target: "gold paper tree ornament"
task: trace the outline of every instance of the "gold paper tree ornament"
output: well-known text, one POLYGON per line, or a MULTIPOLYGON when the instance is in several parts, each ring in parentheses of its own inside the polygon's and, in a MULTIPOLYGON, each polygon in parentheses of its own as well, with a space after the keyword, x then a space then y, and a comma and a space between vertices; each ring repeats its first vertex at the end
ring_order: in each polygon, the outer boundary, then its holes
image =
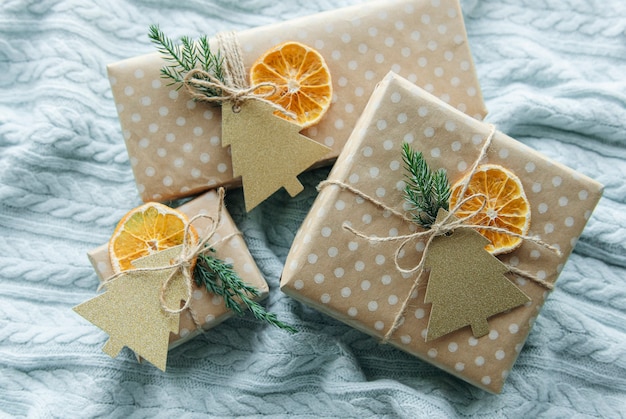
MULTIPOLYGON (((530 298, 503 275, 510 270, 505 265, 484 248, 491 242, 472 228, 457 228, 452 233, 435 237, 429 247, 425 258, 425 268, 431 268, 425 295, 425 303, 432 303, 426 340, 430 341, 469 325, 476 339, 489 333, 488 318, 529 302, 530 298)), ((440 208, 437 218, 438 223, 448 213, 440 208)))
POLYGON ((292 197, 302 191, 303 187, 297 176, 330 152, 330 148, 316 142, 300 133, 302 126, 273 115, 274 109, 271 105, 258 100, 246 100, 235 111, 231 103, 225 103, 222 107, 222 145, 231 147, 233 175, 242 177, 246 210, 248 212, 283 186, 292 197))
MULTIPOLYGON (((104 352, 115 358, 124 345, 165 372, 170 333, 178 333, 180 314, 167 312, 163 309, 160 299, 164 283, 172 273, 171 261, 180 255, 182 246, 176 246, 136 260, 132 264, 138 268, 164 268, 152 271, 126 271, 118 277, 106 283, 106 292, 73 308, 77 313, 109 334, 110 338, 103 347, 104 352)), ((184 277, 179 270, 163 292, 166 306, 171 309, 178 309, 187 297, 187 288, 184 277)))

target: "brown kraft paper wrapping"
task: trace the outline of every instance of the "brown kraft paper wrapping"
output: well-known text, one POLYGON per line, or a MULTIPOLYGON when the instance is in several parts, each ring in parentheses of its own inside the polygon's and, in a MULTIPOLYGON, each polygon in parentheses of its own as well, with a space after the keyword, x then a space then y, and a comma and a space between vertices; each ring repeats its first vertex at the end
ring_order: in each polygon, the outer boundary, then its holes
MULTIPOLYGON (((210 243, 217 243, 212 247, 217 251, 214 255, 225 262, 233 264, 234 269, 246 283, 255 287, 260 294, 257 300, 265 299, 270 291, 267 284, 248 250, 244 240, 226 209, 222 209, 221 221, 210 243), (235 235, 223 241, 219 240, 235 233, 235 235)), ((197 287, 194 282, 194 287, 192 295, 191 308, 201 322, 202 329, 207 330, 217 325, 233 315, 233 311, 226 308, 222 297, 208 293, 204 287, 197 287)), ((219 201, 217 193, 212 190, 177 208, 190 218, 198 214, 204 214, 215 217, 219 208, 219 201)), ((101 281, 112 276, 113 272, 109 258, 107 243, 88 252, 88 257, 101 281)), ((180 328, 178 334, 170 334, 170 349, 176 347, 201 333, 192 320, 189 308, 180 315, 180 328)), ((201 237, 209 231, 212 222, 206 218, 198 218, 193 224, 201 237)))
MULTIPOLYGON (((393 321, 414 281, 414 275, 403 276, 395 267, 394 256, 399 242, 372 244, 341 227, 345 222, 364 234, 384 237, 409 234, 416 231, 416 226, 337 185, 327 185, 322 188, 294 241, 286 261, 280 288, 287 294, 379 339, 391 328, 393 321)), ((389 73, 377 88, 328 179, 347 184, 400 212, 406 211, 403 195, 405 172, 402 161, 401 146, 405 140, 417 151, 422 151, 431 169, 444 168, 452 185, 470 169, 490 131, 490 126, 467 116, 395 74, 389 73)), ((500 132, 496 132, 493 141, 481 163, 499 164, 514 172, 521 180, 532 208, 529 236, 536 236, 562 250, 561 257, 527 240, 514 252, 498 257, 504 262, 552 283, 556 280, 603 191, 600 184, 544 156, 500 132)), ((423 304, 427 277, 425 273, 416 293, 410 301, 399 327, 391 337, 390 343, 471 383, 490 392, 499 392, 525 341, 549 291, 535 282, 507 274, 532 301, 527 304, 489 318, 490 333, 476 340, 469 326, 430 342, 424 342, 431 304, 423 304)), ((406 247, 398 262, 406 269, 417 265, 422 256, 424 242, 417 239, 406 247)))
MULTIPOLYGON (((391 69, 469 115, 482 119, 486 113, 469 48, 460 7, 457 0, 383 0, 309 16, 268 26, 238 32, 246 70, 270 47, 286 41, 298 41, 313 47, 323 55, 331 72, 334 93, 331 107, 320 123, 301 132, 307 136, 333 150, 316 165, 330 163, 337 157, 363 109, 376 83, 391 69)), ((194 194, 214 187, 240 185, 241 179, 233 179, 230 150, 221 145, 221 107, 192 101, 186 91, 175 86, 166 86, 168 81, 161 78, 160 70, 166 63, 159 53, 155 52, 109 65, 108 72, 125 140, 139 193, 144 201, 161 201, 194 194)))

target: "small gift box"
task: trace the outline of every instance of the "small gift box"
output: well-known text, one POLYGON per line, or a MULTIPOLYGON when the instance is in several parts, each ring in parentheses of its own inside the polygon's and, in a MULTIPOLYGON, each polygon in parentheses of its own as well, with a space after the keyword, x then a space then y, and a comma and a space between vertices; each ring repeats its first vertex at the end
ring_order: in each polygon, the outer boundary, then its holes
MULTIPOLYGON (((244 66, 247 70, 271 46, 292 40, 311 46, 321 53, 329 66, 334 94, 330 109, 318 124, 301 132, 305 135, 333 150, 315 165, 332 162, 340 152, 376 83, 391 69, 401 74, 468 115, 481 118, 486 114, 468 45, 461 10, 457 0, 386 0, 368 3, 240 32, 237 36, 242 49, 244 66)), ((234 176, 229 147, 223 147, 221 126, 222 114, 219 107, 193 101, 185 89, 179 89, 161 78, 160 69, 168 63, 156 52, 109 65, 108 71, 113 93, 139 193, 144 201, 162 201, 190 195, 219 186, 240 185, 242 179, 234 176)), ((211 48, 216 51, 216 45, 211 39, 211 48)))
MULTIPOLYGON (((254 287, 258 293, 254 300, 262 300, 268 295, 269 289, 267 284, 248 250, 245 242, 232 219, 222 204, 223 197, 215 191, 210 191, 180 206, 177 210, 185 214, 191 219, 198 216, 192 223, 200 239, 211 233, 211 237, 207 244, 215 251, 210 253, 225 263, 232 265, 232 269, 239 274, 247 286, 254 287), (212 223, 219 221, 217 227, 212 223)), ((169 334, 169 349, 176 347, 197 335, 217 325, 232 316, 234 312, 226 307, 223 297, 208 292, 206 288, 192 281, 191 298, 189 306, 180 313, 179 323, 175 328, 178 332, 169 334)), ((109 255, 108 243, 88 252, 88 257, 101 281, 105 282, 112 278, 114 273, 109 255)))
MULTIPOLYGON (((388 342, 489 392, 499 392, 527 337, 533 322, 573 248, 602 192, 600 184, 542 155, 480 121, 471 118, 393 73, 389 73, 378 86, 327 180, 320 187, 320 192, 294 241, 281 278, 281 289, 290 296, 377 338, 388 342), (475 163, 501 166, 517 176, 525 192, 530 214, 530 226, 517 249, 498 256, 504 267, 493 283, 471 282, 484 276, 481 270, 498 260, 480 245, 480 259, 469 259, 451 251, 440 252, 436 263, 434 257, 439 238, 430 243, 429 258, 424 257, 427 241, 421 228, 411 221, 404 191, 408 181, 403 152, 404 142, 422 153, 431 170, 444 169, 451 184, 456 184, 475 168, 475 163), (504 303, 497 311, 478 313, 483 322, 465 321, 463 307, 454 304, 469 296, 481 305, 504 303), (437 320, 461 321, 460 325, 432 337, 436 307, 437 320), (455 279, 439 275, 446 265, 457 267, 455 279), (422 270, 410 269, 419 265, 423 257, 427 260, 422 270), (429 286, 437 275, 437 288, 429 286), (514 302, 505 301, 512 294, 514 302)), ((441 235, 441 241, 468 231, 486 241, 474 228, 463 228, 441 235)))

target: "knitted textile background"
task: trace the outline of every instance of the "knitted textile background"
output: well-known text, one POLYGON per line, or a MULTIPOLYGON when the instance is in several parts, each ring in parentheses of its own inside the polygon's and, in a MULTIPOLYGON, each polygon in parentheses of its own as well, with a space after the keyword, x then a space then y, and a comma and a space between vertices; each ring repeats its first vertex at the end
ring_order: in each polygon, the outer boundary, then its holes
POLYGON ((75 305, 95 295, 98 280, 84 252, 107 241, 121 215, 140 204, 106 75, 105 64, 155 50, 147 36, 148 25, 156 23, 175 38, 242 29, 358 3, 354 0, 313 1, 228 0, 190 1, 160 0, 3 0, 0 4, 0 314, 0 415, 38 417, 178 417, 287 416, 361 417, 376 416, 409 417, 620 417, 626 413, 626 109, 626 3, 620 0, 469 0, 462 3, 469 40, 489 113, 487 120, 509 135, 606 185, 605 193, 545 305, 501 395, 490 395, 440 370, 288 298, 277 287, 287 251, 316 194, 315 185, 329 173, 327 167, 300 176, 307 189, 292 200, 283 190, 246 215, 240 190, 230 191, 226 203, 272 290, 266 306, 302 331, 292 336, 248 317, 234 318, 170 352, 167 373, 137 363, 128 349, 112 360, 100 350, 108 336, 70 310, 75 305))

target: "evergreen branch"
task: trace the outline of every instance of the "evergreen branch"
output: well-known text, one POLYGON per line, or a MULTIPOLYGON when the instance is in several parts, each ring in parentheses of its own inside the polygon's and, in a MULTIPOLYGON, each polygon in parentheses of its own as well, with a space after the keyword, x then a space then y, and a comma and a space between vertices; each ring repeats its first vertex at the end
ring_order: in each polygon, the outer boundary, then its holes
POLYGON ((171 66, 166 66, 160 69, 160 71, 163 78, 169 78, 174 80, 166 85, 170 86, 174 84, 181 84, 177 87, 179 88, 183 86, 182 85, 184 78, 176 69, 171 66))
MULTIPOLYGON (((206 36, 200 37, 197 43, 192 38, 185 36, 181 38, 181 45, 177 45, 161 31, 158 25, 151 25, 149 31, 149 37, 156 46, 158 50, 169 64, 161 68, 161 74, 163 78, 167 78, 173 81, 167 85, 179 84, 178 89, 182 86, 186 74, 200 64, 201 69, 224 83, 223 68, 223 59, 219 53, 215 54, 210 50, 209 42, 206 36)), ((219 96, 221 93, 220 89, 200 87, 198 89, 207 96, 219 96)))
POLYGON ((181 39, 182 46, 181 51, 181 57, 185 64, 185 70, 188 71, 196 67, 197 59, 198 54, 193 40, 190 37, 184 36, 181 39))
POLYGON ((411 205, 411 210, 413 213, 413 221, 428 229, 435 221, 439 207, 448 210, 449 206, 448 202, 450 197, 451 189, 444 169, 440 169, 434 172, 430 169, 421 152, 417 152, 412 149, 408 143, 403 143, 403 160, 405 168, 408 172, 406 177, 405 198, 411 205))
MULTIPOLYGON (((226 308, 230 309, 238 315, 243 315, 244 311, 239 303, 243 303, 252 313, 258 319, 264 321, 272 325, 293 333, 297 332, 297 329, 280 321, 274 313, 268 313, 260 304, 252 299, 260 295, 258 290, 243 281, 234 270, 232 266, 209 254, 204 253, 198 256, 194 273, 195 282, 199 286, 204 286, 208 292, 223 297, 226 308)), ((211 247, 210 252, 215 252, 211 247)))
POLYGON ((199 50, 198 59, 201 64, 202 69, 207 72, 213 71, 217 78, 221 80, 223 79, 223 68, 222 70, 223 61, 221 55, 219 51, 215 54, 211 51, 208 38, 206 35, 199 37, 198 43, 199 45, 199 50))
POLYGON ((185 68, 185 64, 180 56, 180 47, 174 44, 172 40, 165 35, 160 29, 158 25, 151 25, 149 31, 149 37, 156 46, 158 50, 166 60, 175 63, 172 67, 174 68, 178 66, 188 71, 190 69, 185 68))

